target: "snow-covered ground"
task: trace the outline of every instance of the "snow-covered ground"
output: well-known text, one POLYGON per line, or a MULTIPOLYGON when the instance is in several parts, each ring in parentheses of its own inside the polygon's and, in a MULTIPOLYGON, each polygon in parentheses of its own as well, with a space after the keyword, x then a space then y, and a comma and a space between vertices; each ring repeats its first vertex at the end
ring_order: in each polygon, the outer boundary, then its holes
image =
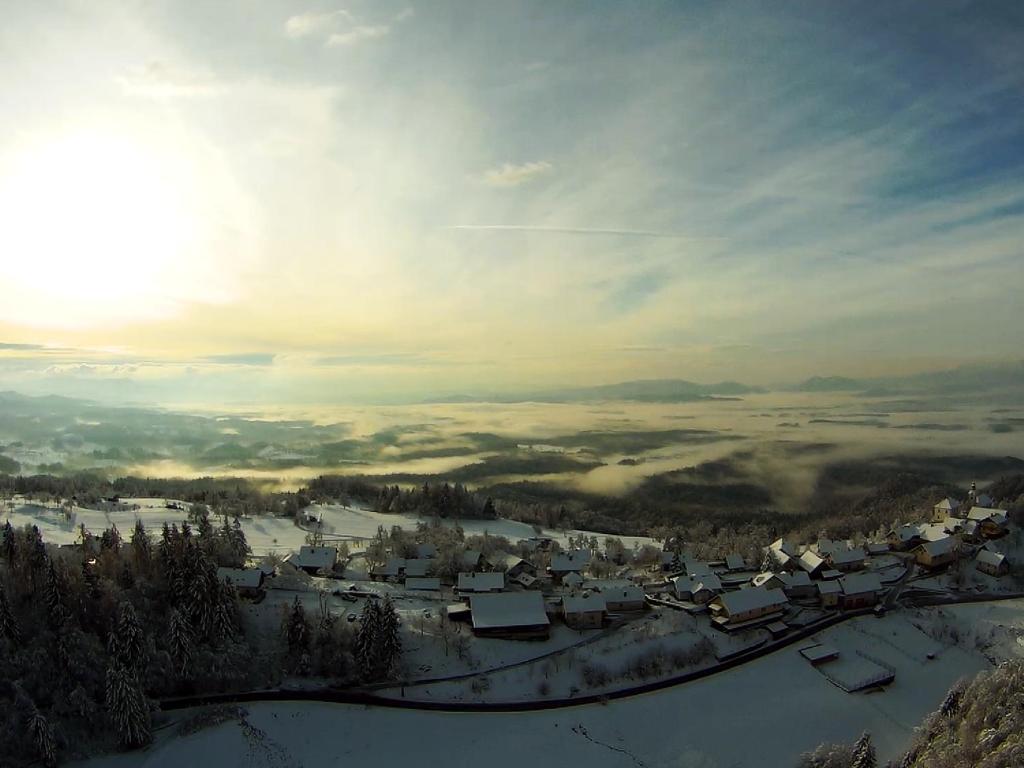
MULTIPOLYGON (((78 526, 83 525, 91 532, 97 535, 115 523, 123 535, 129 535, 137 519, 141 519, 151 533, 158 533, 164 522, 179 523, 188 516, 186 511, 167 508, 168 499, 123 498, 116 509, 110 511, 73 507, 67 517, 59 505, 46 506, 16 498, 13 509, 0 509, 0 519, 9 519, 13 526, 38 525, 45 542, 57 544, 75 543, 78 539, 78 526)), ((413 515, 379 513, 359 506, 316 505, 308 510, 323 517, 323 530, 329 537, 367 540, 375 535, 380 525, 387 530, 396 525, 412 532, 423 519, 413 515)), ((307 531, 295 525, 291 519, 260 516, 242 519, 242 526, 254 555, 264 555, 273 551, 282 554, 296 550, 306 542, 307 531)), ((457 521, 467 535, 487 533, 517 541, 538 535, 531 525, 517 521, 498 519, 457 521)), ((541 535, 554 539, 565 545, 569 537, 596 536, 602 541, 606 535, 589 531, 568 530, 564 531, 544 530, 541 535)), ((619 537, 627 547, 658 543, 646 537, 619 537)), ((456 521, 443 519, 442 524, 454 526, 456 521)), ((187 509, 188 503, 176 502, 187 509)))
POLYGON ((543 765, 644 766, 651 768, 733 768, 794 765, 799 754, 824 741, 853 741, 864 729, 871 732, 882 762, 904 750, 921 718, 939 705, 950 684, 989 665, 980 654, 955 646, 944 648, 912 626, 907 615, 895 614, 883 619, 861 618, 820 633, 819 639, 846 651, 864 647, 897 670, 895 681, 881 693, 847 694, 829 682, 797 653, 800 643, 726 672, 678 687, 598 705, 524 713, 448 713, 312 703, 265 703, 248 705, 243 725, 235 720, 176 738, 174 725, 163 732, 156 744, 144 752, 109 756, 86 762, 87 768, 172 767, 189 764, 222 766, 310 766, 340 764, 402 765, 410 761, 431 764, 520 768, 525 761, 543 765), (926 656, 937 649, 941 652, 935 661, 926 656))

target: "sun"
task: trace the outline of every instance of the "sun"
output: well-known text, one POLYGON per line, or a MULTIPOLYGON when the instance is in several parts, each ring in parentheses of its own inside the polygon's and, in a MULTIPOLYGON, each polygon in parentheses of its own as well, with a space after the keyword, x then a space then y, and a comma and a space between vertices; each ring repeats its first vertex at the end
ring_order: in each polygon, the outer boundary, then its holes
POLYGON ((170 311, 173 300, 166 289, 174 280, 176 267, 191 259, 199 245, 199 219, 190 201, 192 182, 172 154, 117 133, 75 133, 20 149, 0 164, 0 269, 9 297, 2 319, 25 325, 80 327, 124 317, 154 316, 170 311))

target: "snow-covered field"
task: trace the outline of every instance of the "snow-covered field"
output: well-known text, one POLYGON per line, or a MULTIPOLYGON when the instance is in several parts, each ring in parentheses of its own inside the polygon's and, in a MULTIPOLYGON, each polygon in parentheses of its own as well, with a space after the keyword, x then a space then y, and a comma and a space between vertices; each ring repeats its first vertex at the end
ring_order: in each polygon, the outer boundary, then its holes
MULTIPOLYGON (((120 505, 139 508, 103 511, 74 506, 67 518, 60 506, 49 506, 17 500, 12 510, 0 510, 0 519, 9 519, 13 526, 37 525, 46 542, 57 544, 75 543, 78 539, 78 527, 83 524, 91 533, 98 534, 115 523, 124 536, 130 535, 137 519, 141 519, 151 534, 157 534, 164 523, 180 523, 187 515, 186 511, 167 509, 167 500, 151 498, 124 498, 120 505)), ((329 505, 316 505, 308 511, 323 515, 323 531, 329 536, 350 539, 371 539, 380 525, 388 529, 396 525, 410 531, 425 520, 412 515, 386 514, 355 506, 329 505)), ((264 555, 272 551, 284 554, 297 549, 305 543, 307 531, 296 526, 291 519, 261 516, 242 519, 242 526, 254 555, 264 555)), ((464 520, 458 522, 467 535, 487 533, 516 541, 538 535, 530 524, 498 518, 494 520, 464 520)), ((606 534, 572 530, 563 531, 545 530, 541 534, 565 544, 570 536, 593 535, 602 540, 606 534)), ((657 542, 647 537, 619 537, 627 547, 657 542)), ((456 525, 455 520, 443 520, 444 525, 456 525)), ((187 509, 187 503, 177 502, 187 509)))
MULTIPOLYGON (((848 694, 835 687, 798 654, 800 643, 720 674, 675 688, 598 705, 525 713, 450 713, 310 703, 265 703, 248 705, 244 724, 234 720, 177 738, 174 725, 163 731, 157 743, 144 752, 109 756, 86 762, 87 768, 118 768, 131 765, 161 768, 192 764, 222 766, 314 766, 340 764, 399 765, 412 761, 429 765, 519 767, 526 761, 542 765, 641 766, 652 768, 733 768, 794 765, 799 754, 824 741, 853 741, 864 729, 871 732, 882 762, 904 750, 922 716, 938 706, 950 684, 989 666, 980 654, 957 646, 943 646, 912 626, 906 613, 881 619, 863 617, 823 632, 816 638, 847 652, 861 647, 897 669, 896 680, 881 693, 848 694), (938 658, 930 661, 926 654, 938 651, 938 658)), ((1024 616, 1024 603, 1008 609, 1024 616)))

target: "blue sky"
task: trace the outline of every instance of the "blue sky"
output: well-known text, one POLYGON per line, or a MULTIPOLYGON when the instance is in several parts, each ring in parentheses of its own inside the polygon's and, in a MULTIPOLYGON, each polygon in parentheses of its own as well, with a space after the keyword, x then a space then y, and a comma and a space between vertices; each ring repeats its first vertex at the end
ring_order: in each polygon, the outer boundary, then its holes
POLYGON ((875 375, 1018 357, 1024 282, 1024 7, 1017 3, 313 3, 68 3, 61 12, 24 3, 8 9, 0 40, 6 66, 0 82, 0 211, 25 224, 0 237, 0 276, 16 288, 0 313, 0 342, 47 348, 0 348, 0 384, 20 389, 112 387, 156 396, 194 386, 206 393, 229 392, 257 377, 268 397, 307 399, 526 388, 656 377, 776 381, 818 374, 875 375))

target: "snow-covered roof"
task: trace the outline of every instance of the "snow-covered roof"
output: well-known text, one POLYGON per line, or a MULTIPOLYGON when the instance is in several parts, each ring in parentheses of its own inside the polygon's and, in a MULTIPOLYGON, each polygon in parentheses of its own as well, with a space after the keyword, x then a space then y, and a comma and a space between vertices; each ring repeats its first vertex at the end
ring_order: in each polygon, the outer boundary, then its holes
POLYGON ((983 493, 976 498, 975 502, 976 506, 981 507, 992 507, 994 501, 992 497, 987 494, 983 493))
POLYGON ((905 524, 890 532, 890 536, 895 536, 901 542, 906 543, 911 541, 916 538, 922 538, 922 526, 914 524, 905 524))
POLYGON ((702 587, 713 592, 718 592, 722 591, 723 587, 719 577, 716 574, 711 573, 707 574, 699 574, 694 577, 695 589, 699 589, 702 587))
POLYGON ((813 551, 807 549, 800 557, 798 561, 800 568, 809 573, 814 571, 821 567, 825 564, 825 560, 813 551))
POLYGON ((890 547, 888 543, 884 542, 867 542, 864 546, 865 552, 869 555, 877 555, 884 554, 890 551, 890 547))
POLYGON ((850 564, 863 561, 865 557, 863 550, 858 550, 836 549, 829 555, 829 559, 833 566, 846 564, 850 564))
POLYGON ((373 575, 382 576, 398 576, 403 568, 405 567, 406 561, 404 558, 394 557, 390 557, 383 566, 380 566, 372 570, 373 575))
POLYGON ((431 560, 423 558, 406 559, 404 566, 405 576, 420 577, 426 576, 432 564, 431 560))
POLYGON ((460 557, 461 561, 464 566, 473 567, 477 566, 481 557, 481 552, 477 550, 465 550, 460 557))
POLYGON ((417 545, 416 550, 417 558, 435 558, 438 553, 437 548, 434 544, 428 543, 422 543, 417 545))
POLYGON ((768 608, 777 606, 781 608, 789 602, 783 591, 776 589, 765 589, 761 587, 751 587, 718 595, 715 600, 721 603, 730 615, 746 612, 763 608, 768 608))
POLYGON ((839 655, 839 651, 831 646, 818 644, 800 649, 799 653, 806 659, 813 663, 835 658, 839 655))
POLYGON ((838 580, 844 594, 850 595, 881 591, 883 588, 878 575, 874 573, 858 573, 844 576, 838 580))
POLYGON ((226 583, 229 582, 238 588, 257 589, 262 583, 264 572, 258 568, 244 569, 221 567, 217 567, 217 576, 218 580, 226 583))
POLYGON ((951 512, 957 510, 961 505, 959 501, 948 497, 946 497, 936 504, 933 508, 937 511, 944 512, 951 512))
POLYGON ((982 549, 978 551, 976 558, 977 561, 994 567, 1000 567, 1006 560, 1006 555, 986 549, 982 549))
POLYGON ((686 573, 692 576, 704 577, 704 575, 713 574, 714 572, 710 565, 706 562, 694 560, 687 560, 684 565, 686 573))
POLYGON ((968 514, 968 519, 982 522, 990 520, 995 523, 1000 524, 1005 524, 1007 517, 1007 511, 1000 509, 995 509, 976 506, 971 508, 968 514))
POLYGON ((503 567, 508 571, 522 563, 528 562, 517 555, 503 552, 496 552, 488 558, 488 562, 494 567, 503 567))
POLYGON ((730 570, 741 570, 745 567, 745 563, 741 555, 737 553, 728 554, 725 559, 726 567, 730 570))
POLYGON ((533 586, 537 582, 538 578, 529 573, 524 571, 513 576, 510 580, 528 588, 533 586))
POLYGON ((607 610, 606 599, 602 594, 595 592, 590 594, 566 596, 562 600, 564 613, 568 614, 594 612, 607 610))
POLYGON ((523 591, 476 595, 470 596, 470 606, 472 614, 472 624, 475 629, 494 629, 518 627, 546 626, 550 623, 544 608, 544 599, 539 591, 527 592, 523 591))
POLYGON ((792 541, 781 538, 774 541, 770 545, 770 549, 777 552, 781 552, 792 557, 797 557, 798 550, 796 545, 792 541))
POLYGON ((948 536, 944 538, 923 543, 917 548, 925 551, 932 557, 940 556, 955 551, 957 547, 957 540, 952 537, 948 536))
POLYGON ((489 591, 500 590, 504 588, 504 573, 500 572, 476 573, 471 572, 467 573, 463 572, 458 574, 458 590, 461 592, 485 592, 489 591))
POLYGON ((553 557, 550 568, 551 572, 561 573, 578 572, 584 569, 590 560, 590 551, 576 550, 571 552, 558 554, 553 557))
POLYGON ((775 581, 782 582, 780 575, 770 571, 760 573, 753 577, 752 584, 756 587, 760 587, 774 580, 775 581))
POLYGON ((836 594, 842 591, 839 581, 822 581, 820 582, 815 582, 816 585, 820 594, 836 594))
POLYGON ((421 590, 436 591, 440 590, 440 579, 435 577, 431 578, 415 577, 405 579, 404 585, 406 589, 413 590, 421 590))
POLYGON ((780 574, 784 584, 789 587, 810 586, 812 583, 809 574, 803 571, 797 571, 791 574, 786 573, 780 574))
POLYGON ((571 586, 581 586, 584 582, 583 577, 577 572, 570 572, 562 579, 562 583, 571 586))
POLYGON ((291 556, 290 561, 294 565, 304 568, 325 568, 329 569, 334 567, 337 559, 337 548, 325 546, 318 547, 302 545, 298 553, 291 556))
POLYGON ((622 586, 617 586, 600 588, 600 592, 609 600, 616 602, 622 602, 643 601, 645 598, 643 588, 637 585, 624 585, 622 586))

